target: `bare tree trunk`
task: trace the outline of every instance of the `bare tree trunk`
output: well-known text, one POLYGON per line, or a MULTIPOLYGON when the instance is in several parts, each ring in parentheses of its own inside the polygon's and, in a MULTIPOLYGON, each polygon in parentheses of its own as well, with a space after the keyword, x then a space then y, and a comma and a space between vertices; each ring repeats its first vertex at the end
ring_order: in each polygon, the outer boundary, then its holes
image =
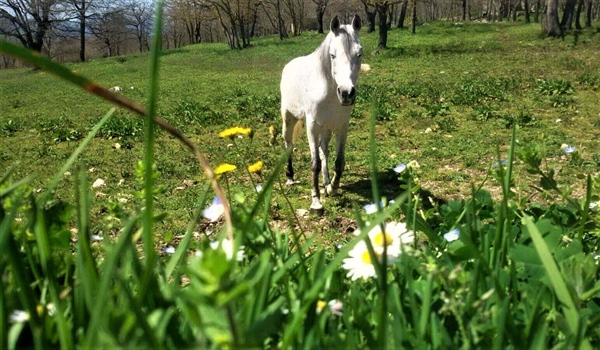
POLYGON ((592 0, 588 0, 587 2, 586 9, 586 22, 585 26, 589 28, 592 27, 592 5, 593 1, 592 0))
POLYGON ((399 28, 404 28, 404 23, 406 16, 407 7, 408 3, 408 0, 404 0, 401 7, 400 14, 397 26, 399 28))
POLYGON ((368 24, 368 28, 366 32, 371 33, 375 31, 375 21, 377 13, 377 12, 376 8, 371 5, 366 1, 368 0, 361 0, 364 6, 368 24))
POLYGON ((416 10, 416 0, 413 0, 412 17, 412 25, 411 30, 412 34, 415 34, 416 32, 417 13, 416 10))
POLYGON ((584 5, 584 0, 579 0, 578 3, 575 16, 575 26, 577 30, 581 30, 582 28, 580 20, 580 16, 584 5))
POLYGON ((383 2, 377 3, 376 8, 378 18, 379 30, 378 49, 383 49, 387 48, 388 25, 387 21, 388 9, 389 5, 387 1, 383 2))
POLYGON ((534 21, 535 23, 539 23, 539 16, 541 4, 541 0, 537 0, 536 3, 534 17, 534 21))
POLYGON ((542 33, 547 36, 558 37, 562 36, 562 32, 558 17, 558 0, 547 0, 545 8, 542 14, 542 33))
POLYGON ((79 9, 80 23, 79 29, 80 41, 80 60, 81 62, 85 62, 85 51, 86 45, 85 34, 86 24, 85 20, 86 20, 85 8, 86 4, 85 5, 85 0, 81 0, 81 8, 79 9))
POLYGON ((577 0, 567 0, 566 3, 563 13, 563 15, 562 19, 560 23, 561 30, 564 32, 572 29, 572 22, 575 10, 575 8, 577 0))
POLYGON ((529 1, 528 0, 524 0, 525 19, 525 23, 529 23, 531 22, 530 15, 529 1))

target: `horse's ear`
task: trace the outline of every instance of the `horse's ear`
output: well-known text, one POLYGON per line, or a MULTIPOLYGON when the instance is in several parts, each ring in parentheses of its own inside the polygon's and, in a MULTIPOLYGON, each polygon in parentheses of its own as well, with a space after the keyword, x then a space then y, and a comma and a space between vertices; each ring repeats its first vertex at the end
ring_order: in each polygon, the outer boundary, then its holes
POLYGON ((352 26, 354 30, 358 32, 362 27, 361 19, 359 15, 355 15, 352 21, 352 26))
POLYGON ((331 20, 330 26, 330 30, 336 35, 337 35, 340 28, 340 23, 339 19, 336 14, 336 16, 331 20))

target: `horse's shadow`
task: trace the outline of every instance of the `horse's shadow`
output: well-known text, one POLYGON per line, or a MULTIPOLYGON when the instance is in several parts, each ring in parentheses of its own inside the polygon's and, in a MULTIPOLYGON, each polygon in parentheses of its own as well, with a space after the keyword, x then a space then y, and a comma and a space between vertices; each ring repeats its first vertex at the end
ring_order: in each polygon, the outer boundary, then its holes
MULTIPOLYGON (((391 170, 376 173, 377 183, 380 197, 385 197, 388 201, 396 198, 406 191, 408 187, 407 183, 399 179, 397 174, 391 170)), ((347 183, 341 187, 342 191, 352 193, 360 197, 358 204, 362 206, 373 202, 372 185, 372 180, 369 178, 364 178, 354 182, 347 183)), ((425 210, 427 210, 436 206, 438 207, 448 202, 445 199, 437 197, 431 192, 423 189, 419 189, 417 194, 425 210)), ((353 200, 347 197, 340 198, 340 205, 345 206, 351 206, 353 200)))

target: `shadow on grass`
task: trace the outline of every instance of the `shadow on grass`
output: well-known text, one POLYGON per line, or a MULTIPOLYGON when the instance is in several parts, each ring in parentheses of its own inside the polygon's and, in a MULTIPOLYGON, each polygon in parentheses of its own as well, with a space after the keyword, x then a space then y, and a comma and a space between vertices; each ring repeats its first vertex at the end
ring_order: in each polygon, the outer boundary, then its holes
MULTIPOLYGON (((389 200, 392 200, 402 194, 407 186, 407 183, 400 181, 397 174, 391 170, 383 172, 379 172, 376 174, 380 197, 385 197, 389 200)), ((358 195, 361 199, 358 204, 365 205, 373 202, 372 193, 372 184, 370 178, 366 178, 345 185, 340 188, 343 190, 358 195)), ((421 188, 419 189, 417 194, 425 210, 427 210, 436 206, 438 207, 448 202, 445 199, 436 197, 432 192, 421 188)), ((339 204, 345 205, 342 200, 339 204)), ((347 203, 348 207, 351 203, 347 203)))

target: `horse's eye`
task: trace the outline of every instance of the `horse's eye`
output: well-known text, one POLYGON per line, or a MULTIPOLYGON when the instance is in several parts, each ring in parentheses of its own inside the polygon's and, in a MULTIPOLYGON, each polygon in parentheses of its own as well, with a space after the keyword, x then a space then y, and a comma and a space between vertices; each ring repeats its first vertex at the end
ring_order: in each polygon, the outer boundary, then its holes
POLYGON ((336 55, 334 54, 330 54, 331 59, 335 59, 336 57, 336 55))

